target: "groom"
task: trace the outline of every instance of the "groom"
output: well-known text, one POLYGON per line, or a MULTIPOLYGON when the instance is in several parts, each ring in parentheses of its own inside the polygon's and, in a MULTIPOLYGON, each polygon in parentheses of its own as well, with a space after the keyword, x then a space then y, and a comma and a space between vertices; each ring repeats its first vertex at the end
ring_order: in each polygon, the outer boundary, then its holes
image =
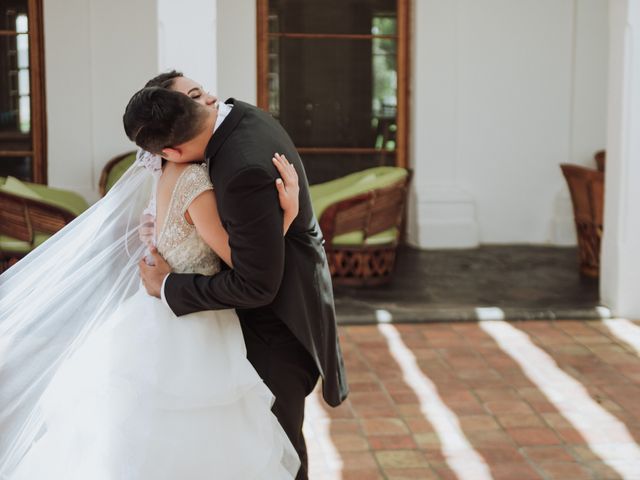
MULTIPOLYGON (((154 267, 141 266, 141 275, 149 293, 163 298, 177 316, 199 311, 235 308, 239 317, 247 349, 247 357, 276 398, 272 409, 300 456, 302 466, 296 478, 307 479, 307 453, 302 431, 305 398, 313 389, 320 375, 323 380, 323 397, 330 406, 337 406, 346 398, 348 390, 336 328, 332 289, 321 233, 312 210, 307 181, 300 158, 290 138, 278 122, 262 110, 241 101, 230 99, 223 105, 211 109, 212 115, 227 115, 216 119, 214 131, 206 146, 205 155, 222 222, 228 232, 234 268, 225 270, 213 276, 170 273, 170 266, 157 253, 154 267), (282 213, 273 184, 278 175, 271 162, 274 151, 284 154, 295 167, 300 179, 299 213, 285 237, 282 231, 282 213)), ((156 87, 152 95, 134 95, 124 116, 126 132, 139 132, 148 125, 149 113, 158 106, 153 103, 164 90, 156 87)), ((170 146, 177 151, 190 146, 170 146)))

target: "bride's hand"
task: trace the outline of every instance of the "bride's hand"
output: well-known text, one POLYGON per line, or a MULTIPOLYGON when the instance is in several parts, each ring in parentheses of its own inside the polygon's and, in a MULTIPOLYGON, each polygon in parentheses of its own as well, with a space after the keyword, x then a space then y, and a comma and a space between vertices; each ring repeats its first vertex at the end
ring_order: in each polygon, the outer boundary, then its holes
POLYGON ((284 230, 285 234, 298 214, 299 210, 299 182, 297 173, 294 166, 288 162, 285 156, 276 153, 273 159, 273 162, 282 177, 276 180, 276 187, 278 191, 280 205, 284 212, 284 230))

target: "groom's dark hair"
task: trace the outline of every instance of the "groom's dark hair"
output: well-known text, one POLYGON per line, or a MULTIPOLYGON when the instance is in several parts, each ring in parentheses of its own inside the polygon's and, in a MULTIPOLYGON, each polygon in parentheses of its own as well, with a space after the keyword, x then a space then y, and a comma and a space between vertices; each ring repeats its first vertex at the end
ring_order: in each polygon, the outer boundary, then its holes
POLYGON ((175 70, 172 70, 168 72, 162 73, 151 79, 145 84, 145 87, 151 87, 155 86, 170 89, 173 85, 175 79, 179 77, 183 77, 183 73, 175 70))
POLYGON ((134 94, 127 105, 123 118, 124 129, 129 139, 136 143, 141 148, 155 154, 160 154, 163 148, 180 145, 192 139, 202 130, 203 124, 209 113, 205 107, 182 93, 159 87, 145 87, 134 94))

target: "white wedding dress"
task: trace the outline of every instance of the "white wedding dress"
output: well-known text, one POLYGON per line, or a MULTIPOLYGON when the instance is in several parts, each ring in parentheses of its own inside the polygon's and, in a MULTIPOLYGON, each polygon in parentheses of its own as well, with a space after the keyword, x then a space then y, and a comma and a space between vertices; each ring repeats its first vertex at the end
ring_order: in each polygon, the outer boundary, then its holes
MULTIPOLYGON (((292 479, 298 471, 299 458, 271 410, 273 396, 246 358, 246 351, 238 318, 233 310, 200 312, 177 318, 161 300, 149 296, 142 287, 128 299, 66 360, 46 390, 39 405, 47 428, 45 433, 34 443, 13 474, 10 480, 131 480, 292 479)), ((183 217, 194 197, 212 187, 204 166, 192 165, 184 170, 176 183, 163 227, 158 237, 158 250, 176 272, 191 272, 210 275, 219 271, 220 261, 183 217)))

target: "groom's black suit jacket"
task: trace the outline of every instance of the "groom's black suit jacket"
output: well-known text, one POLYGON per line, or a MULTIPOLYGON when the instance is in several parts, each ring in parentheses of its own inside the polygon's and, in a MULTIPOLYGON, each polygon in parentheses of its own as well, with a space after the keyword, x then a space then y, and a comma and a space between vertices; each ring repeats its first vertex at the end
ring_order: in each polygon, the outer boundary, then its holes
POLYGON ((176 315, 183 315, 197 311, 236 308, 243 323, 254 322, 257 329, 265 318, 276 318, 283 322, 314 359, 323 379, 323 396, 329 405, 336 406, 346 398, 348 391, 341 353, 337 337, 332 287, 321 233, 312 209, 306 176, 299 156, 289 136, 277 121, 265 112, 244 102, 229 99, 234 106, 210 140, 206 150, 206 156, 222 222, 228 232, 234 268, 225 270, 213 276, 190 274, 171 274, 167 279, 164 290, 166 300, 176 315), (279 175, 271 160, 274 153, 284 154, 295 167, 300 179, 299 213, 287 233, 283 237, 283 216, 274 182, 279 175))

